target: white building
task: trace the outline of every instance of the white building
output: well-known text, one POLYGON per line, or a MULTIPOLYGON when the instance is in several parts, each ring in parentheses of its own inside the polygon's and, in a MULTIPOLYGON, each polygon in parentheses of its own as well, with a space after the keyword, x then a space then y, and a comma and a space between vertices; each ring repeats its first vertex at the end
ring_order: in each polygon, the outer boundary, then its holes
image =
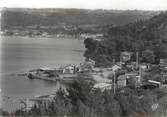
POLYGON ((97 83, 99 84, 95 84, 93 88, 96 89, 100 89, 101 91, 108 90, 112 89, 112 84, 104 83, 97 83))

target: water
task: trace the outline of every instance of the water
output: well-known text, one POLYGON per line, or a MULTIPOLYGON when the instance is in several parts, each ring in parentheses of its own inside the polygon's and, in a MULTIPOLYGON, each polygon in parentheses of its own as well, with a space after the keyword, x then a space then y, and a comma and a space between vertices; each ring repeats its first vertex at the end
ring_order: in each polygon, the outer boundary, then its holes
POLYGON ((41 38, 18 37, 2 37, 0 48, 1 50, 1 72, 0 70, 1 77, 0 84, 1 88, 0 105, 3 109, 8 111, 12 111, 19 107, 19 101, 20 99, 31 98, 37 95, 42 95, 49 94, 56 91, 61 85, 58 83, 40 80, 30 80, 24 76, 19 76, 15 74, 20 73, 22 73, 27 71, 31 69, 48 66, 49 67, 53 67, 58 65, 73 64, 78 64, 84 60, 83 56, 84 48, 83 41, 81 40, 71 39, 41 38))

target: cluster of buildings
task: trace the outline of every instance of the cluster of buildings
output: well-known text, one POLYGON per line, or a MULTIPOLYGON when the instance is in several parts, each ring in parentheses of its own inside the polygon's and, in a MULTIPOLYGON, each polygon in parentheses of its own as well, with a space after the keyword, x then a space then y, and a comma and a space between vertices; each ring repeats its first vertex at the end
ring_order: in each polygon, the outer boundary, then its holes
MULTIPOLYGON (((132 52, 121 52, 120 59, 120 61, 115 63, 110 67, 105 68, 95 67, 95 63, 94 61, 90 59, 78 65, 71 65, 71 64, 64 66, 52 68, 46 68, 48 67, 37 69, 39 70, 35 70, 36 76, 40 77, 45 80, 49 79, 53 79, 57 78, 55 81, 58 79, 61 81, 69 83, 70 82, 76 80, 76 78, 81 78, 77 76, 79 75, 86 74, 90 76, 90 78, 94 80, 96 82, 95 83, 92 90, 96 89, 100 89, 101 91, 108 90, 112 90, 114 94, 118 89, 122 89, 126 87, 137 88, 147 89, 151 89, 160 88, 167 84, 167 60, 165 59, 161 59, 159 65, 152 64, 148 63, 138 63, 139 59, 137 58, 135 62, 131 60, 131 58, 133 54, 132 52), (149 74, 149 75, 152 74, 152 69, 156 68, 154 69, 161 68, 160 77, 155 79, 153 78, 145 79, 145 76, 149 74), (46 79, 42 78, 45 77, 46 79)), ((35 102, 38 100, 37 102, 42 101, 39 103, 45 102, 49 102, 55 95, 56 94, 52 95, 42 96, 35 98, 35 101, 33 100, 31 101, 35 102)), ((31 71, 30 73, 31 73, 35 71, 31 71)))
POLYGON ((28 78, 33 79, 40 79, 54 81, 68 81, 70 78, 70 81, 75 80, 75 79, 77 76, 77 74, 82 73, 86 73, 91 72, 91 69, 92 71, 94 64, 95 66, 95 62, 91 60, 85 62, 83 63, 78 64, 80 65, 75 65, 69 64, 64 66, 56 67, 52 68, 48 67, 41 68, 29 71, 28 74, 28 78))
POLYGON ((97 71, 97 68, 92 69, 97 72, 93 72, 92 73, 92 74, 96 73, 97 74, 91 76, 94 76, 96 80, 96 78, 101 77, 101 79, 108 79, 111 81, 103 81, 96 84, 94 88, 99 88, 103 91, 105 89, 113 89, 114 92, 118 89, 126 87, 140 88, 147 89, 161 88, 167 84, 167 59, 160 59, 160 64, 153 64, 145 62, 140 62, 139 64, 138 52, 136 55, 136 60, 135 62, 131 60, 131 58, 133 54, 132 52, 121 52, 120 59, 120 61, 115 63, 112 67, 108 68, 101 68, 97 71), (154 76, 151 75, 154 73, 154 68, 155 70, 160 69, 161 72, 155 73, 156 75, 154 76), (109 75, 104 75, 104 74, 108 74, 109 75), (148 77, 150 78, 145 78, 148 77))
POLYGON ((110 67, 105 68, 95 67, 95 63, 94 61, 90 59, 78 65, 71 65, 71 64, 64 66, 52 68, 40 68, 36 70, 29 72, 29 73, 28 77, 32 79, 35 78, 46 80, 67 82, 68 84, 68 81, 72 82, 78 78, 78 75, 87 74, 95 81, 95 85, 94 89, 100 87, 100 89, 112 89, 117 90, 115 89, 126 87, 128 86, 133 87, 138 87, 147 89, 152 88, 156 88, 161 86, 166 82, 167 82, 166 78, 167 76, 167 65, 165 66, 166 61, 163 59, 160 60, 160 64, 158 65, 153 64, 149 63, 139 63, 139 61, 137 57, 136 61, 132 61, 131 58, 133 54, 132 52, 121 52, 120 59, 120 61, 115 63, 110 67), (160 68, 161 72, 159 73, 161 78, 151 78, 145 79, 145 76, 151 74, 151 70, 156 67, 160 68))
POLYGON ((66 38, 77 38, 82 39, 91 38, 99 41, 103 38, 103 34, 101 33, 96 33, 88 32, 86 31, 90 28, 82 29, 82 27, 81 27, 70 25, 62 24, 64 25, 58 26, 38 26, 40 25, 26 26, 23 27, 19 26, 15 26, 1 30, 1 35, 8 36, 20 36, 37 37, 49 37, 66 38))

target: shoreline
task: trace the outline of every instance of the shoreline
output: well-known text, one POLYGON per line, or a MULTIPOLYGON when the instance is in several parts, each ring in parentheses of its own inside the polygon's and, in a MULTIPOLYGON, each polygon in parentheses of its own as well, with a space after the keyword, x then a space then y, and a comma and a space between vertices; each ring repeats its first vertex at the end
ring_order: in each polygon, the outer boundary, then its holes
POLYGON ((25 39, 29 39, 33 38, 40 39, 47 39, 45 38, 50 39, 58 39, 56 40, 63 39, 69 39, 72 40, 70 39, 79 40, 84 40, 84 38, 78 37, 69 37, 71 36, 67 37, 69 36, 65 37, 58 37, 54 35, 46 36, 36 36, 32 37, 27 35, 26 36, 18 35, 1 35, 2 36, 0 36, 2 40, 3 38, 4 37, 13 37, 11 38, 16 37, 17 37, 25 39))
MULTIPOLYGON (((2 60, 3 64, 1 70, 0 76, 4 78, 0 80, 3 82, 2 88, 3 86, 2 92, 6 95, 11 96, 13 100, 24 97, 29 97, 37 95, 42 95, 54 90, 57 90, 58 85, 55 86, 56 83, 49 82, 43 81, 36 81, 38 80, 31 81, 22 76, 22 73, 27 73, 27 71, 31 70, 45 66, 49 67, 53 67, 61 65, 65 65, 69 63, 76 64, 82 62, 83 58, 83 57, 77 50, 83 49, 83 44, 81 40, 72 39, 75 41, 65 38, 62 38, 62 41, 58 39, 51 38, 45 39, 38 37, 40 38, 34 38, 17 36, 1 36, 2 40, 1 41, 3 45, 5 48, 1 46, 3 50, 3 55, 4 53, 2 60), (58 53, 58 54, 53 50, 55 50, 57 46, 64 47, 66 48, 62 49, 62 53, 58 53), (42 52, 41 51, 45 49, 45 46, 48 47, 50 43, 53 44, 51 48, 51 54, 48 52, 50 52, 50 48, 46 51, 42 52), (24 53, 28 50, 34 54, 31 54, 27 56, 28 53, 24 53), (71 57, 73 58, 69 59, 62 59, 62 57, 71 57), (10 51, 11 53, 16 52, 16 54, 15 54, 10 57, 10 51), (53 55, 53 56, 47 58, 42 54, 48 56, 53 55), (71 42, 68 48, 68 42, 70 41, 71 42), (71 45, 74 43, 78 45, 75 46, 71 45), (34 51, 33 47, 34 48, 40 51, 34 51), (60 56, 65 53, 67 55, 65 56, 60 56), (30 49, 29 45, 32 44, 33 42, 33 44, 30 49), (36 53, 40 56, 42 57, 37 57, 36 53), (25 46, 17 46, 19 45, 27 45, 25 46), (41 59, 41 61, 37 62, 39 61, 36 59, 41 59), (44 47, 39 45, 39 44, 44 45, 44 47), (43 53, 39 54, 36 52, 39 52, 43 53), (56 56, 60 54, 59 58, 56 56), (75 56, 80 58, 75 58, 75 56), (14 63, 15 64, 10 64, 10 63, 14 63), (67 42, 67 44, 64 43, 67 42), (51 41, 54 40, 56 41, 51 41), (21 54, 20 52, 21 49, 21 54), (19 55, 19 60, 18 58, 19 55)), ((10 110, 16 107, 12 105, 18 105, 18 103, 11 102, 11 100, 5 100, 5 102, 3 102, 3 107, 8 108, 6 109, 10 110)))

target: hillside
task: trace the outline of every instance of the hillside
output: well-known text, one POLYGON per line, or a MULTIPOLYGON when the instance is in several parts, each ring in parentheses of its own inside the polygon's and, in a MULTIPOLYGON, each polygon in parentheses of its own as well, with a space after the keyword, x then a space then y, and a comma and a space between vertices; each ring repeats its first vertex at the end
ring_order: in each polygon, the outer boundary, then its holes
POLYGON ((127 11, 115 10, 96 10, 76 9, 37 9, 19 8, 3 8, 2 13, 2 28, 9 28, 13 26, 27 26, 38 25, 45 26, 74 25, 76 26, 81 25, 93 25, 91 26, 98 25, 106 25, 111 24, 118 25, 122 25, 135 21, 139 19, 148 19, 153 16, 159 13, 160 12, 146 11, 140 11, 136 10, 132 11, 128 10, 127 11))
POLYGON ((89 39, 85 40, 85 46, 87 49, 85 53, 85 57, 90 58, 91 58, 96 61, 97 65, 98 66, 102 66, 111 65, 114 58, 117 61, 119 61, 120 52, 123 51, 129 51, 134 52, 139 51, 140 56, 142 53, 142 51, 149 50, 153 51, 156 59, 155 62, 158 63, 160 58, 166 58, 167 56, 167 12, 163 12, 158 15, 153 17, 150 19, 145 21, 139 20, 135 22, 127 24, 123 26, 119 26, 115 27, 109 29, 107 36, 106 34, 106 39, 100 42, 93 40, 89 39))

